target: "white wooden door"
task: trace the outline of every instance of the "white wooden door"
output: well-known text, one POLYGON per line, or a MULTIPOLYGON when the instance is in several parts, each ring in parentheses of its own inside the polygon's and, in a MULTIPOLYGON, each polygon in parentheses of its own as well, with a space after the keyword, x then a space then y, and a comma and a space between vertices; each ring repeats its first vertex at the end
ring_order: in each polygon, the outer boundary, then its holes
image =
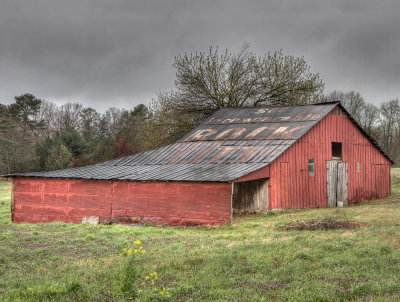
POLYGON ((344 206, 348 205, 348 162, 342 162, 333 160, 331 161, 327 161, 327 183, 328 203, 328 207, 337 207, 337 201, 343 201, 344 206))
POLYGON ((337 201, 343 201, 343 205, 346 206, 348 205, 348 163, 346 162, 338 162, 337 167, 337 201))

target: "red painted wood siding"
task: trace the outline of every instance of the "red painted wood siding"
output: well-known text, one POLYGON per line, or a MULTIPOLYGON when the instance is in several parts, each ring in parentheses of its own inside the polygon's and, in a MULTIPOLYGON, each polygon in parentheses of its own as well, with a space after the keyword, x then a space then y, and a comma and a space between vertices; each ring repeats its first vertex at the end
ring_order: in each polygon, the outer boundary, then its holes
POLYGON ((302 208, 327 207, 327 168, 326 161, 332 159, 331 142, 342 142, 342 149, 343 161, 348 163, 348 192, 349 204, 354 204, 364 200, 383 197, 391 194, 390 179, 390 162, 370 142, 343 112, 337 107, 297 142, 271 164, 270 169, 269 205, 270 209, 287 208, 302 208), (284 161, 289 164, 289 186, 281 182, 281 165, 284 161), (308 159, 315 159, 315 175, 311 177, 308 173, 308 159), (289 193, 289 204, 282 202, 282 196, 286 197, 289 193), (357 161, 361 166, 361 171, 357 173, 357 161), (283 196, 281 191, 287 187, 287 191, 283 196), (381 181, 377 184, 378 174, 381 181))
POLYGON ((208 224, 226 224, 230 222, 231 208, 231 183, 193 183, 171 182, 127 182, 117 181, 110 183, 106 181, 82 180, 45 179, 31 178, 15 178, 15 210, 14 221, 19 223, 24 222, 49 222, 58 221, 74 223, 81 223, 83 217, 94 216, 99 216, 102 222, 118 221, 120 217, 132 216, 140 218, 140 222, 153 223, 160 225, 164 223, 175 225, 208 224))
POLYGON ((248 175, 244 176, 241 178, 237 179, 237 182, 239 182, 255 180, 257 179, 270 177, 270 166, 267 166, 263 168, 248 175))

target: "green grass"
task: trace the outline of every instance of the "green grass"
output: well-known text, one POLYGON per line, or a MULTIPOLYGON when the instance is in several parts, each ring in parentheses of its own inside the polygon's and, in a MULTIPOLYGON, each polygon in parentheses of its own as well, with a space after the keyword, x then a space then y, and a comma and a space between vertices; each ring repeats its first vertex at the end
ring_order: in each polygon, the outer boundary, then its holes
MULTIPOLYGON (((41 224, 9 224, 9 183, 0 181, 0 300, 9 301, 127 301, 120 291, 124 259, 119 254, 123 248, 132 246, 135 240, 141 240, 146 251, 137 263, 139 296, 137 301, 346 301, 400 301, 400 185, 394 178, 392 197, 366 202, 362 205, 338 209, 317 209, 290 211, 269 215, 236 217, 234 223, 230 226, 215 228, 202 227, 192 228, 108 226, 73 225, 61 223, 41 224), (361 224, 362 228, 349 230, 311 231, 278 231, 277 227, 290 221, 329 217, 333 216, 346 218, 361 224), (150 285, 141 286, 143 278, 155 270, 159 277, 155 285, 159 287, 166 287, 172 297, 165 298, 154 293, 150 285)), ((400 168, 392 172, 400 174, 400 168)))
POLYGON ((9 223, 10 219, 10 201, 11 193, 10 191, 11 187, 10 183, 5 180, 1 178, 0 179, 0 225, 3 225, 9 223))
POLYGON ((392 184, 392 188, 394 188, 396 190, 400 190, 400 168, 395 168, 391 170, 392 184))

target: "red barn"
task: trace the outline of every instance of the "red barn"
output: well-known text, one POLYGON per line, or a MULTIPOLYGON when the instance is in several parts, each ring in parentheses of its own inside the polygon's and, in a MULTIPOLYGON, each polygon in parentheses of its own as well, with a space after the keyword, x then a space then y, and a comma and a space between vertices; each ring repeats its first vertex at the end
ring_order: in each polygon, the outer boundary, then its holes
POLYGON ((228 108, 220 110, 176 143, 154 150, 86 167, 55 171, 9 175, 13 178, 12 218, 13 222, 43 222, 60 221, 78 223, 89 217, 103 223, 148 223, 177 225, 226 224, 231 222, 233 210, 268 210, 288 208, 305 208, 345 206, 369 199, 380 198, 391 194, 390 167, 392 162, 371 137, 359 126, 339 103, 325 103, 312 105, 284 107, 228 108))

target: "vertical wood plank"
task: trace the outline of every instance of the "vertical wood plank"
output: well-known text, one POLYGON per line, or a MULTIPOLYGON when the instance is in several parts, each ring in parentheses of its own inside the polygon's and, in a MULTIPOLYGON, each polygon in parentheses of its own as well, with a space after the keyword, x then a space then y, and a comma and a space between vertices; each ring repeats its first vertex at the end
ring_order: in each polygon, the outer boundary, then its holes
POLYGON ((268 210, 268 187, 269 183, 268 179, 259 179, 257 180, 248 181, 240 182, 236 182, 234 185, 232 200, 232 205, 233 209, 238 210, 268 210))
POLYGON ((327 177, 328 181, 327 181, 328 201, 328 207, 336 207, 337 195, 337 161, 331 160, 333 161, 327 161, 327 177))
POLYGON ((346 162, 341 162, 337 163, 337 189, 336 187, 337 193, 337 201, 343 201, 343 205, 348 205, 348 184, 347 186, 348 178, 348 163, 346 162))
POLYGON ((281 162, 280 165, 280 172, 281 180, 280 178, 281 190, 281 198, 282 208, 288 208, 290 204, 290 200, 291 182, 290 176, 289 163, 285 162, 281 162))

